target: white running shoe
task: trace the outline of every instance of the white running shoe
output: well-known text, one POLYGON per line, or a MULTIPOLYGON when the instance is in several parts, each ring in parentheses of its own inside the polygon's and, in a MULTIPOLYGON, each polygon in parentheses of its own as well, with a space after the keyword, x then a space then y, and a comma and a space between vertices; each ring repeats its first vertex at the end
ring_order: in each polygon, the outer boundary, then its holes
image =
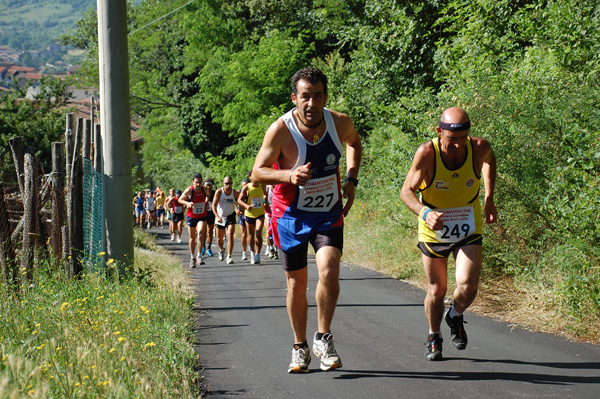
POLYGON ((269 256, 270 254, 270 248, 268 245, 265 250, 265 256, 269 256))
POLYGON ((292 360, 288 368, 288 373, 308 373, 309 371, 308 367, 311 361, 310 351, 307 345, 299 346, 301 345, 294 344, 292 354, 292 360))
POLYGON ((198 265, 204 265, 205 263, 203 259, 199 254, 197 257, 198 265))
POLYGON ((195 258, 192 257, 190 260, 190 266, 188 267, 193 268, 197 267, 196 266, 196 263, 195 258))
POLYGON ((321 340, 317 340, 317 334, 316 332, 313 341, 313 345, 312 349, 314 354, 321 360, 320 368, 325 371, 342 367, 342 362, 340 358, 335 349, 333 337, 332 333, 328 333, 323 336, 321 340))
POLYGON ((251 264, 255 264, 256 258, 254 252, 250 252, 250 260, 251 264))
POLYGON ((248 260, 248 257, 246 252, 243 252, 242 254, 242 258, 240 259, 244 260, 248 260))
POLYGON ((178 236, 176 240, 177 243, 182 243, 182 241, 180 237, 178 236))
POLYGON ((224 257, 224 253, 223 255, 224 250, 222 249, 220 249, 219 252, 218 257, 219 261, 222 261, 224 257))
POLYGON ((173 234, 171 234, 171 241, 174 241, 175 239, 175 235, 173 234))
POLYGON ((252 263, 256 264, 260 264, 261 263, 260 258, 260 256, 257 252, 254 257, 254 262, 252 263))
POLYGON ((228 255, 226 259, 226 263, 229 264, 233 264, 234 262, 232 257, 228 255))
POLYGON ((273 253, 273 259, 279 259, 278 252, 277 248, 275 247, 274 246, 273 253))

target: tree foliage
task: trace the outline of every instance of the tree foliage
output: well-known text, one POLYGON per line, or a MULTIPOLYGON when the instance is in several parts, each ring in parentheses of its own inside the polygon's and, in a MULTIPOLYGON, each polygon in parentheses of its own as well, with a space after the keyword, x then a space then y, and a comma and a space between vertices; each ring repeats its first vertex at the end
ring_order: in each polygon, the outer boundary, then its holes
MULTIPOLYGON (((25 99, 27 88, 20 89, 14 81, 11 91, 7 92, 0 97, 0 155, 10 153, 10 139, 19 136, 23 136, 27 152, 34 154, 48 174, 51 169, 51 148, 52 142, 60 141, 65 131, 65 119, 64 115, 68 110, 68 103, 69 95, 67 91, 67 82, 57 79, 45 77, 40 80, 40 93, 30 100, 25 99)), ((14 177, 9 175, 12 164, 5 159, 2 172, 4 180, 13 181, 14 177)))

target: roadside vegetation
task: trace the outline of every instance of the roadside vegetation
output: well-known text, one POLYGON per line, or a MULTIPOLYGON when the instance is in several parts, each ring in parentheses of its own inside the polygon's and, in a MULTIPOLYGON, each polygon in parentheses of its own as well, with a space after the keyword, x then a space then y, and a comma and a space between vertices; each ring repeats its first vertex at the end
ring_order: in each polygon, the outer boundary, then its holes
POLYGON ((0 397, 20 397, 43 398, 55 397, 150 398, 191 398, 200 396, 202 380, 196 353, 193 348, 194 330, 192 307, 193 298, 185 274, 178 259, 169 256, 152 247, 152 239, 136 231, 135 271, 125 280, 109 277, 100 273, 88 273, 77 279, 67 279, 58 265, 47 263, 38 265, 33 281, 17 293, 2 287, 0 310, 0 397), (142 248, 151 247, 152 251, 142 248))

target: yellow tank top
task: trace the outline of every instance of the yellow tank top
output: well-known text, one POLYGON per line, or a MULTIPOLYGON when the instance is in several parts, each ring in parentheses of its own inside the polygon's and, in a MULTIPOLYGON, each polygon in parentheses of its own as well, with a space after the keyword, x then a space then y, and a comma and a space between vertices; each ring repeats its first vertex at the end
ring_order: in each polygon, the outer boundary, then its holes
POLYGON ((246 201, 247 204, 251 205, 252 203, 253 207, 251 211, 245 210, 244 214, 248 217, 256 218, 261 216, 265 214, 264 203, 264 191, 262 185, 254 186, 253 183, 248 183, 248 195, 246 201))
POLYGON ((436 232, 432 231, 427 225, 422 218, 418 217, 419 225, 419 241, 439 243, 457 242, 473 234, 481 234, 482 228, 482 216, 479 198, 480 178, 474 167, 473 146, 471 139, 467 137, 466 151, 467 155, 466 159, 460 167, 454 170, 448 169, 442 159, 439 146, 439 139, 432 140, 435 153, 434 175, 431 182, 427 187, 423 181, 419 189, 421 193, 421 202, 425 205, 440 212, 444 212, 444 228, 436 232))

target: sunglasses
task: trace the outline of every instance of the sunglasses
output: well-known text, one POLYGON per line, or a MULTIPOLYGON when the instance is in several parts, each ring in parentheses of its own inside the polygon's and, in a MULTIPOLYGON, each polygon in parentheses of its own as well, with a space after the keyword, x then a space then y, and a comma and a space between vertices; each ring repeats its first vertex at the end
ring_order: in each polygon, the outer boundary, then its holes
POLYGON ((234 183, 230 182, 225 182, 224 185, 231 185, 234 183))

